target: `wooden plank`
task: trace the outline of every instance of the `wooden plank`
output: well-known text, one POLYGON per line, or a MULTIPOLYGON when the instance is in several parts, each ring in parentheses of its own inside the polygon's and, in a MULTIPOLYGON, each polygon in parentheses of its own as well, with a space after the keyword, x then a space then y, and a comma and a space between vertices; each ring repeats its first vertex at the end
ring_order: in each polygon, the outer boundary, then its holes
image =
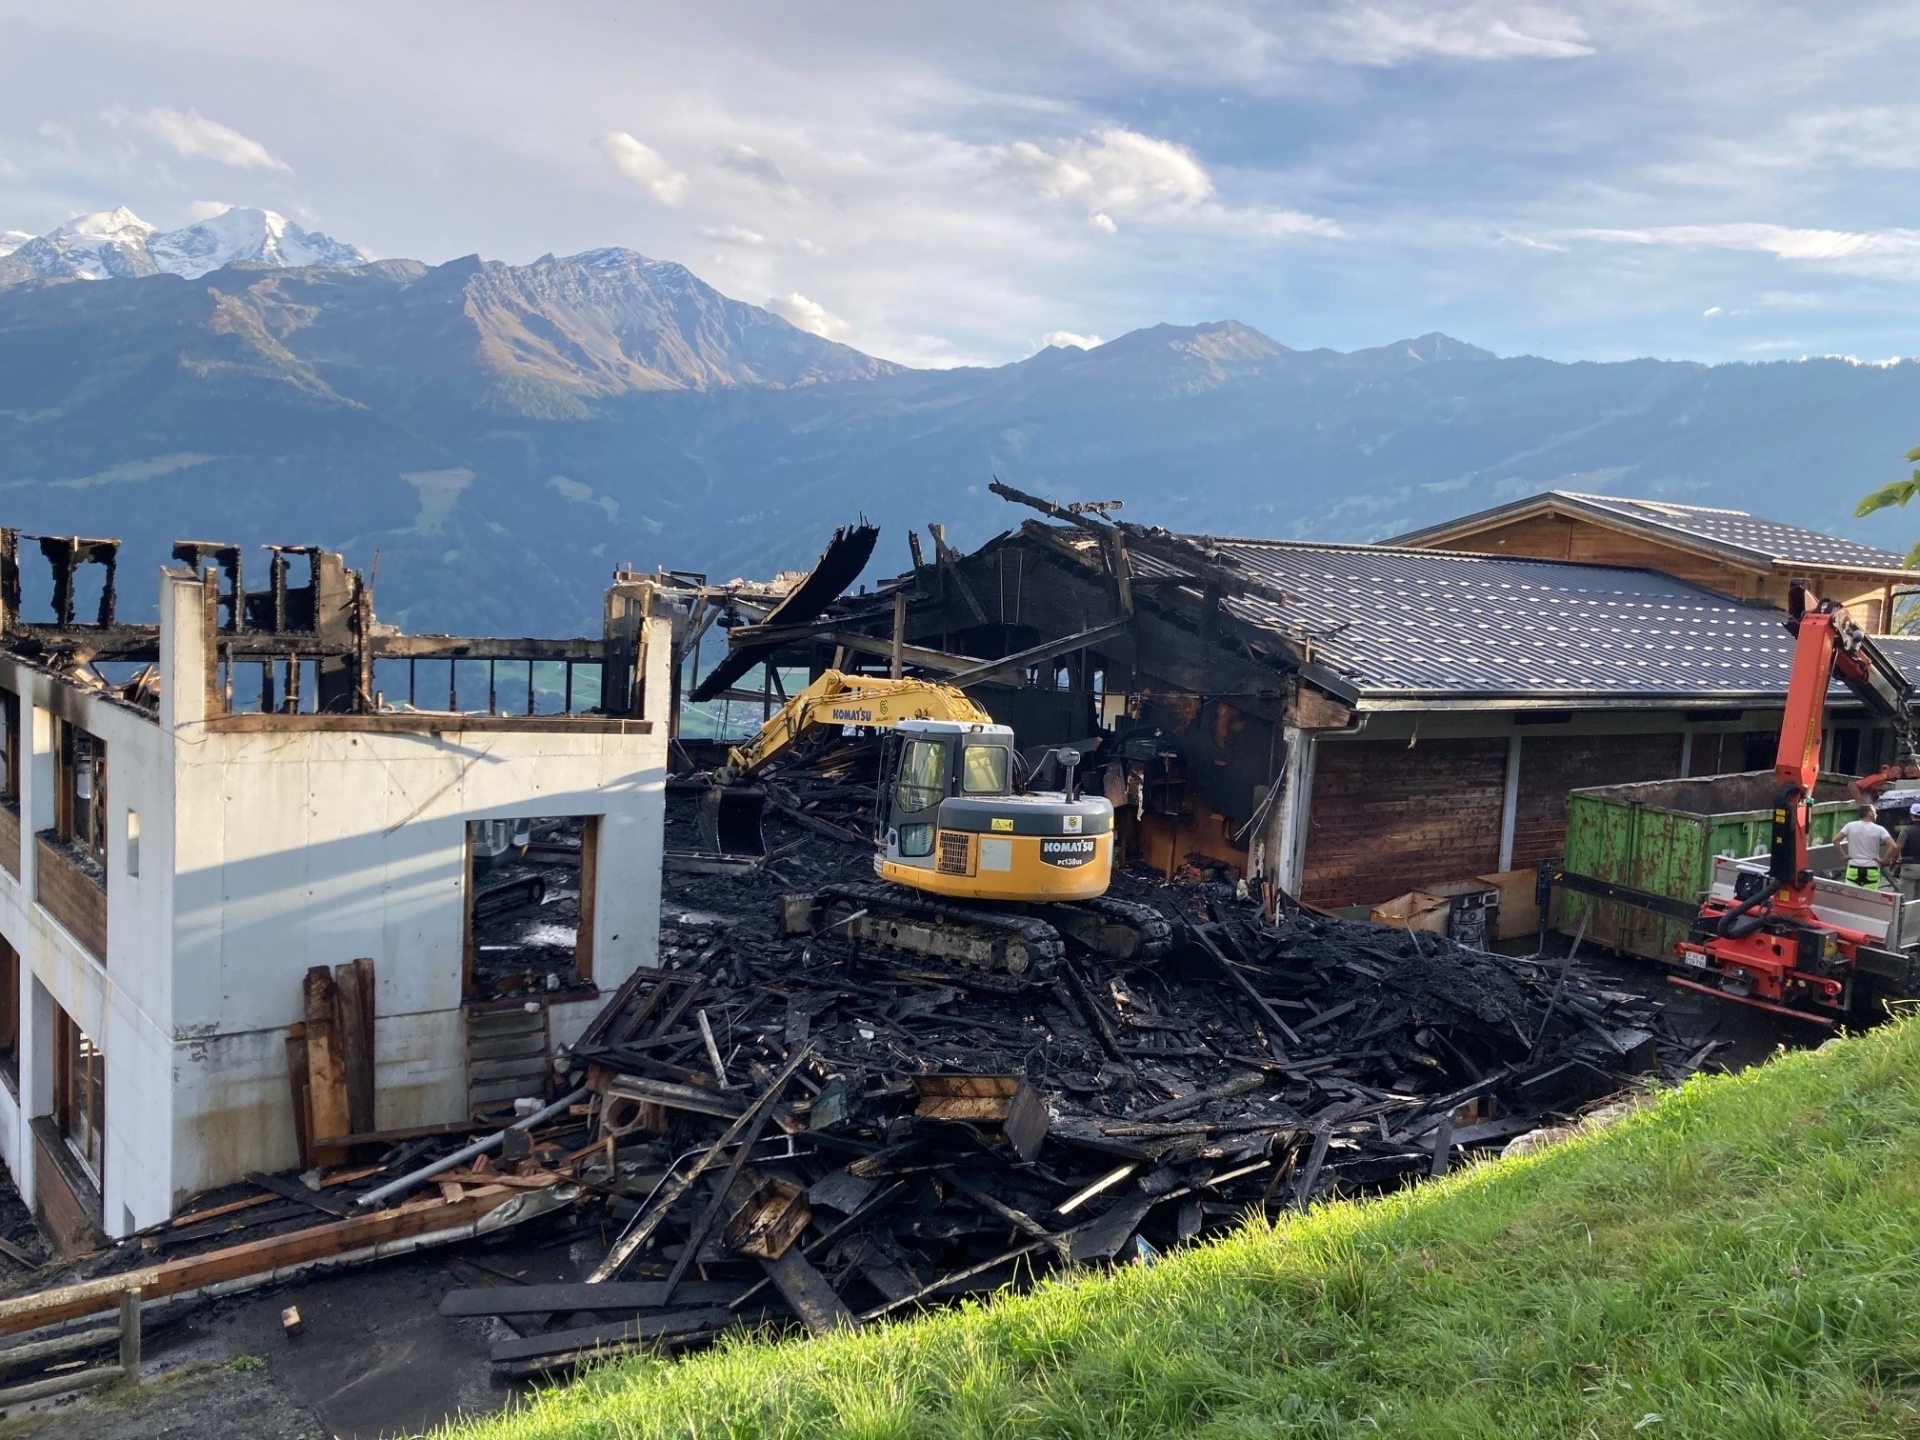
POLYGON ((723 1308, 703 1308, 632 1321, 621 1325, 589 1327, 549 1333, 494 1344, 489 1355, 494 1364, 526 1359, 571 1354, 578 1351, 619 1348, 669 1336, 728 1326, 734 1322, 733 1313, 723 1308))
POLYGON ((65 1394, 72 1391, 94 1388, 119 1381, 125 1374, 117 1364, 70 1372, 0 1390, 0 1408, 65 1394))
MULTIPOLYGON (((512 1316, 580 1311, 618 1311, 660 1308, 666 1293, 663 1281, 593 1283, 589 1284, 529 1284, 450 1291, 441 1301, 439 1314, 450 1317, 512 1316)), ((741 1285, 715 1282, 684 1282, 677 1288, 674 1299, 695 1306, 725 1304, 739 1295, 741 1285)))
POLYGON ((857 1323, 852 1313, 819 1273, 796 1248, 789 1248, 778 1260, 761 1260, 762 1269, 795 1313, 811 1332, 820 1333, 839 1328, 851 1328, 857 1323))
POLYGON ((0 1374, 10 1374, 21 1369, 44 1362, 64 1361, 93 1350, 117 1344, 121 1333, 120 1326, 116 1323, 0 1350, 0 1374))
POLYGON ((285 1043, 298 1153, 302 1170, 311 1169, 315 1163, 313 1146, 309 1061, 304 1021, 289 1026, 285 1043))
POLYGON ((335 968, 337 1035, 341 1052, 350 1133, 371 1131, 375 1126, 375 1086, 373 962, 369 959, 359 959, 335 968))
POLYGON ((313 1139, 315 1147, 353 1131, 348 1108, 344 1061, 338 1031, 335 980, 330 970, 323 965, 309 968, 304 981, 305 1016, 313 1139))
POLYGON ((506 1191, 469 1194, 453 1204, 429 1200, 143 1268, 100 1279, 0 1300, 0 1335, 13 1334, 81 1316, 115 1310, 123 1290, 136 1286, 149 1301, 281 1270, 360 1249, 472 1225, 513 1197, 506 1191))

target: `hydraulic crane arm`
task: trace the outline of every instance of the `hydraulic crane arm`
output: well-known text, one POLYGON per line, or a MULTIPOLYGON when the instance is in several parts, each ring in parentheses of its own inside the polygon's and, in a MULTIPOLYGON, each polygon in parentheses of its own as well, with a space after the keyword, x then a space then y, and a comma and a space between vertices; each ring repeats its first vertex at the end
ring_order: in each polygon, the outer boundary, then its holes
POLYGON ((728 769, 735 780, 753 775, 802 736, 817 728, 855 725, 887 730, 906 719, 939 719, 992 724, 992 718, 961 691, 949 686, 919 679, 884 679, 847 674, 831 669, 793 696, 747 743, 729 750, 728 769))
POLYGON ((1912 756, 1915 694, 1909 681, 1869 636, 1853 624, 1845 607, 1829 599, 1809 606, 1805 591, 1797 585, 1790 590, 1788 628, 1797 640, 1775 768, 1778 787, 1775 798, 1771 874, 1780 885, 1793 886, 1807 867, 1806 806, 1819 774, 1827 696, 1833 679, 1837 677, 1858 697, 1873 718, 1892 722, 1900 751, 1912 756))

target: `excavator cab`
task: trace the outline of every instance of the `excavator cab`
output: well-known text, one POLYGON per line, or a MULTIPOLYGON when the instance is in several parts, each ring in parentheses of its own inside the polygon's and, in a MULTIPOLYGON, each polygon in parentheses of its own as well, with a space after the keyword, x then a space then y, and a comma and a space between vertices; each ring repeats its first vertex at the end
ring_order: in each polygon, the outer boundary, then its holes
POLYGON ((915 720, 902 722, 893 730, 884 764, 878 810, 886 818, 875 868, 880 877, 916 890, 961 899, 1036 903, 1097 897, 1105 893, 1112 873, 1113 807, 1104 797, 1079 795, 1072 776, 1079 756, 1066 757, 1069 781, 1063 792, 1018 793, 1014 781, 1014 734, 1007 726, 970 721, 915 720))

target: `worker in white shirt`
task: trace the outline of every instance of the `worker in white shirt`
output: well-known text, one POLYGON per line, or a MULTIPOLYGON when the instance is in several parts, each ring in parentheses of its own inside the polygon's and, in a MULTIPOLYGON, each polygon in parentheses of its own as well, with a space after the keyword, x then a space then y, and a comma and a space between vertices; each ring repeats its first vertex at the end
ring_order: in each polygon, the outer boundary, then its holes
POLYGON ((1848 884, 1878 889, 1881 881, 1881 866, 1892 864, 1899 856, 1899 847, 1889 832, 1877 822, 1875 808, 1869 803, 1861 803, 1859 817, 1842 827, 1835 836, 1835 842, 1846 855, 1845 879, 1848 884))

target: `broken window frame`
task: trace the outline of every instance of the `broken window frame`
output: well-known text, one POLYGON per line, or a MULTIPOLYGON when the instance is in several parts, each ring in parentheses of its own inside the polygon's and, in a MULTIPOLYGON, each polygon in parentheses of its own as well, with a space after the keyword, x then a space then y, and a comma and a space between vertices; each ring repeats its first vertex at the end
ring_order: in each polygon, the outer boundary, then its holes
POLYGON ((53 1120, 57 1130, 90 1179, 104 1191, 105 1165, 105 1060, 101 1049, 57 1003, 53 1008, 53 1120))
POLYGON ((54 831, 60 841, 90 857, 99 867, 103 884, 108 858, 108 742, 79 726, 60 719, 55 754, 56 770, 54 831))

